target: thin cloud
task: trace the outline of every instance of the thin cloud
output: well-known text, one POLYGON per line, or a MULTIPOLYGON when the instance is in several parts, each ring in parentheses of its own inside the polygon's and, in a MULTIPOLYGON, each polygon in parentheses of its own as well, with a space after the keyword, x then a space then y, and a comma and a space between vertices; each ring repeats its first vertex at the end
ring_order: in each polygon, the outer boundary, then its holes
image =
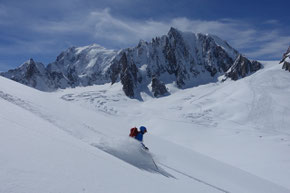
MULTIPOLYGON (((189 31, 199 33, 208 33, 217 35, 226 40, 234 47, 239 50, 241 50, 246 55, 253 58, 266 58, 268 59, 280 57, 281 53, 290 42, 288 36, 283 35, 277 30, 260 30, 249 24, 243 21, 228 19, 213 21, 197 20, 193 20, 186 18, 176 18, 166 21, 160 21, 150 20, 144 21, 120 19, 115 17, 111 14, 109 9, 104 9, 106 10, 97 11, 90 13, 90 22, 95 23, 95 27, 93 30, 95 39, 104 38, 110 41, 118 42, 125 45, 137 43, 140 39, 149 40, 154 37, 166 34, 171 26, 175 27, 183 31, 189 31)), ((270 22, 274 23, 274 20, 270 22)))
POLYGON ((274 58, 281 58, 283 54, 287 49, 290 45, 290 36, 283 36, 283 37, 276 38, 278 37, 273 37, 273 41, 269 41, 264 43, 264 44, 254 51, 247 54, 251 57, 262 56, 266 57, 266 55, 270 56, 274 58))
POLYGON ((270 19, 272 20, 268 20, 263 23, 268 24, 272 25, 275 24, 279 24, 279 21, 274 19, 270 19))
MULTIPOLYGON (((46 20, 42 18, 36 18, 30 22, 30 26, 23 26, 24 31, 23 36, 29 37, 22 40, 17 40, 9 47, 8 51, 12 50, 14 45, 16 49, 25 50, 26 48, 26 53, 37 52, 52 52, 55 48, 64 49, 69 45, 75 45, 77 46, 87 44, 98 43, 106 47, 115 48, 124 48, 137 45, 140 39, 150 41, 152 38, 166 34, 171 27, 175 27, 183 31, 189 31, 197 33, 207 33, 214 34, 227 41, 231 45, 242 53, 254 59, 278 59, 290 43, 289 36, 282 35, 278 30, 264 30, 258 29, 253 25, 243 21, 227 18, 215 21, 201 20, 195 20, 184 17, 173 18, 166 20, 137 20, 125 18, 121 18, 113 15, 109 9, 100 9, 77 15, 77 17, 63 17, 58 20, 46 20)), ((0 46, 0 50, 5 52, 5 46, 0 46)), ((271 23, 277 23, 277 21, 269 21, 264 22, 271 23)))

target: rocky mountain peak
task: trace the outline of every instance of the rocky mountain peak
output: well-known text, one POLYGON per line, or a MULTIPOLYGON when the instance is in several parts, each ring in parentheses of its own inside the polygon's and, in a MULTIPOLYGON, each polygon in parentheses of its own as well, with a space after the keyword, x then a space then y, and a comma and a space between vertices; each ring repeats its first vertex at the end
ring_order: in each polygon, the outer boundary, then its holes
POLYGON ((281 59, 280 63, 283 63, 282 69, 284 69, 290 72, 290 45, 287 50, 283 55, 282 60, 281 59))
POLYGON ((50 82, 49 77, 49 76, 46 72, 45 65, 39 62, 35 62, 31 57, 29 60, 25 62, 17 68, 8 71, 0 74, 1 75, 8 78, 34 88, 41 90, 47 90, 45 91, 53 90, 54 88, 50 82))
POLYGON ((32 65, 36 65, 35 60, 34 62, 33 58, 31 58, 19 66, 19 68, 27 68, 27 67, 32 65))
POLYGON ((167 34, 168 37, 180 37, 182 32, 177 29, 173 27, 171 27, 167 34))
POLYGON ((34 58, 30 58, 27 63, 30 64, 34 64, 35 63, 33 59, 34 58))
POLYGON ((25 73, 28 79, 29 78, 34 74, 39 74, 43 73, 43 72, 45 68, 44 64, 40 63, 41 62, 36 62, 31 58, 25 62, 17 68, 16 69, 12 70, 9 71, 13 72, 12 71, 16 72, 17 71, 21 71, 24 75, 25 73), (15 71, 13 70, 17 70, 15 71))

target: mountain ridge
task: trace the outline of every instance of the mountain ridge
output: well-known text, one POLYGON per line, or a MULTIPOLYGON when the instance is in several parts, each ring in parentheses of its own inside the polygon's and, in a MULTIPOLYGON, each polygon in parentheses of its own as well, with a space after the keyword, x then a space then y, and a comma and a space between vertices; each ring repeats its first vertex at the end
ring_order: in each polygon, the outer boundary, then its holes
POLYGON ((71 47, 61 53, 56 60, 45 67, 40 63, 27 61, 20 67, 0 74, 1 75, 31 87, 44 91, 52 91, 60 88, 62 89, 70 87, 109 83, 113 84, 119 81, 123 86, 123 90, 126 95, 131 98, 137 98, 144 89, 149 90, 153 96, 157 97, 170 94, 166 88, 166 84, 173 83, 180 89, 218 81, 218 77, 223 76, 235 80, 242 78, 260 69, 262 65, 256 61, 250 61, 233 48, 225 41, 213 35, 187 32, 182 32, 172 27, 167 34, 160 37, 153 38, 151 42, 140 41, 136 47, 122 49, 118 51, 110 50, 96 44, 82 47, 71 47), (23 70, 23 65, 27 68, 23 70))

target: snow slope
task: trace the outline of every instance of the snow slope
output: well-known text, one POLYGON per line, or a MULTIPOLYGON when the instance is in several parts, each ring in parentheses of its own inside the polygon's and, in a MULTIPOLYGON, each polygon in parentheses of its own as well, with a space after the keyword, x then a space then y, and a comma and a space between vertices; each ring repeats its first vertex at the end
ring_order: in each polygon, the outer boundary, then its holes
POLYGON ((210 84, 180 91, 171 85, 167 85, 174 94, 170 96, 156 99, 142 92, 144 101, 129 99, 122 93, 122 84, 96 86, 62 90, 52 93, 44 93, 0 77, 0 192, 63 192, 119 192, 210 192, 265 193, 270 192, 277 193, 290 192, 290 186, 287 180, 290 176, 289 168, 290 132, 288 128, 290 111, 287 97, 290 93, 289 81, 290 77, 278 64, 269 63, 264 69, 249 77, 238 81, 227 81, 222 84, 210 84), (138 142, 128 138, 129 127, 144 125, 148 127, 148 133, 145 137, 145 143, 150 149, 150 153, 140 150, 138 142))

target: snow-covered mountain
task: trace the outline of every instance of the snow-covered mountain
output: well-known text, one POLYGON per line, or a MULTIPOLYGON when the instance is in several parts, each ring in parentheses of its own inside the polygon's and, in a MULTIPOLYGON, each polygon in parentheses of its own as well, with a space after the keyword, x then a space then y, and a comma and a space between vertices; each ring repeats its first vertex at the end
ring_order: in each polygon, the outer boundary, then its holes
POLYGON ((17 68, 4 73, 1 73, 1 75, 18 82, 31 87, 41 90, 50 91, 55 90, 56 87, 52 86, 55 84, 51 81, 50 75, 45 68, 44 64, 40 63, 41 62, 36 62, 32 59, 30 59, 24 63, 19 67, 17 68))
POLYGON ((141 92, 143 100, 131 100, 122 92, 123 86, 121 82, 65 89, 54 92, 42 92, 0 76, 0 192, 19 193, 27 192, 56 193, 88 193, 95 192, 126 193, 130 192, 143 193, 157 193, 161 192, 172 193, 180 192, 189 193, 195 192, 206 193, 290 193, 290 153, 290 118, 289 100, 290 90, 290 74, 281 69, 282 65, 277 62, 263 62, 264 68, 250 76, 237 81, 229 81, 213 83, 178 91, 172 83, 167 85, 171 93, 170 97, 153 98, 147 91, 141 92), (149 152, 142 150, 138 142, 128 137, 130 127, 145 125, 148 131, 144 138, 144 144, 150 148, 149 152))
POLYGON ((169 93, 165 85, 171 83, 175 83, 178 88, 185 88, 218 81, 218 77, 222 76, 236 80, 260 69, 262 65, 256 61, 250 61, 241 55, 226 42, 213 35, 197 34, 186 32, 182 32, 172 27, 165 36, 153 38, 151 42, 140 41, 136 47, 132 48, 123 49, 119 51, 108 50, 96 44, 79 48, 73 47, 61 53, 57 58, 55 62, 48 64, 46 68, 42 67, 34 67, 35 70, 23 69, 23 66, 30 68, 31 65, 24 65, 16 69, 0 74, 27 85, 44 91, 62 88, 100 84, 121 82, 123 86, 123 90, 127 96, 134 98, 138 97, 141 91, 145 90, 153 96, 159 96, 169 93), (41 81, 37 80, 44 79, 41 81))
POLYGON ((55 90, 59 88, 63 88, 79 86, 86 86, 96 84, 101 84, 109 82, 109 78, 104 76, 106 76, 106 69, 109 66, 112 59, 116 54, 116 52, 112 50, 108 50, 98 45, 94 44, 92 45, 78 48, 74 47, 68 49, 60 54, 57 58, 55 62, 48 64, 46 68, 42 63, 36 62, 31 59, 26 62, 17 68, 1 74, 1 75, 26 85, 43 91, 50 91, 55 90))
POLYGON ((113 50, 109 50, 102 47, 94 43, 93 45, 81 47, 73 47, 61 53, 57 58, 55 62, 48 64, 47 69, 48 74, 50 74, 51 78, 54 83, 54 88, 63 88, 79 86, 87 86, 95 84, 103 84, 109 82, 109 78, 106 73, 107 70, 111 63, 112 59, 116 56, 117 52, 113 50))
POLYGON ((290 45, 288 49, 285 53, 284 53, 281 61, 279 62, 282 63, 283 63, 282 69, 284 69, 290 72, 290 45))

